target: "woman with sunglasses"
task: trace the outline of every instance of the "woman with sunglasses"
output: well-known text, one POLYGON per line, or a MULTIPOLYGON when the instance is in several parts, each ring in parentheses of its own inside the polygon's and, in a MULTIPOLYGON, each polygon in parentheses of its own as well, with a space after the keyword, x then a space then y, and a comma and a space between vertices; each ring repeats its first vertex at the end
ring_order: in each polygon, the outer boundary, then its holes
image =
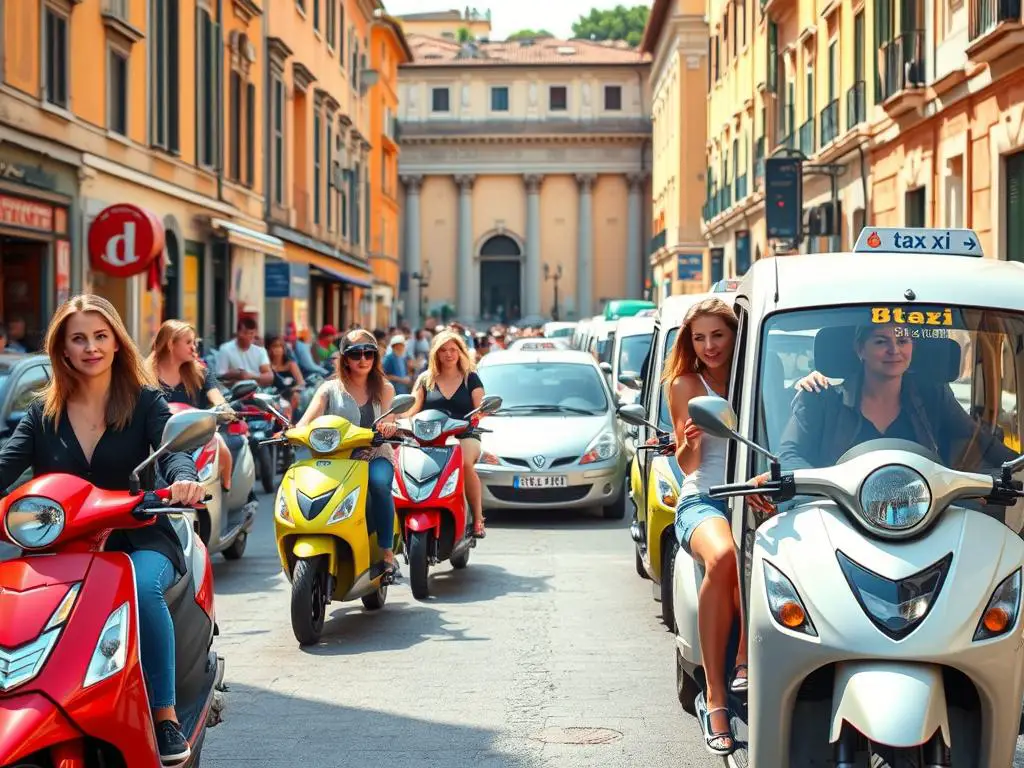
MULTIPOLYGON (((364 329, 356 329, 345 335, 342 342, 341 355, 338 359, 338 376, 321 384, 297 426, 304 426, 321 415, 339 416, 360 427, 371 428, 379 416, 389 409, 395 394, 394 386, 387 381, 381 364, 378 344, 373 334, 364 329)), ((377 534, 378 546, 382 549, 383 561, 377 568, 397 578, 398 571, 393 552, 395 506, 392 498, 393 466, 391 445, 384 444, 369 451, 369 488, 370 510, 377 534)), ((376 431, 385 438, 393 437, 397 429, 392 415, 376 426, 376 431)))

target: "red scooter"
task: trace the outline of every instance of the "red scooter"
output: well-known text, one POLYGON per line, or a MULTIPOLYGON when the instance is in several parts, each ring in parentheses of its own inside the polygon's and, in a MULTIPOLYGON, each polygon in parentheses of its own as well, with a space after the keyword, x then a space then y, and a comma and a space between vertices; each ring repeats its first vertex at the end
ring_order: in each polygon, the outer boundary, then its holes
POLYGON ((207 728, 221 722, 224 662, 212 649, 215 626, 212 567, 206 549, 183 515, 192 509, 167 507, 168 490, 141 493, 139 473, 166 451, 192 451, 208 442, 216 430, 217 416, 204 410, 174 414, 166 424, 161 447, 132 473, 131 491, 102 491, 79 477, 63 474, 39 475, 0 501, 0 537, 23 549, 22 557, 0 563, 0 766, 7 768, 156 768, 161 765, 139 653, 138 610, 133 568, 127 554, 102 551, 111 530, 145 527, 161 514, 169 514, 184 548, 188 570, 166 593, 175 628, 178 718, 192 751, 182 768, 197 768, 207 728))
POLYGON ((476 546, 471 515, 465 496, 461 471, 463 462, 461 447, 456 438, 470 432, 487 432, 476 425, 482 416, 496 412, 503 402, 498 396, 486 396, 478 409, 468 414, 466 420, 453 419, 443 412, 432 410, 421 412, 410 419, 410 428, 401 432, 403 438, 412 438, 413 442, 403 442, 396 453, 393 495, 403 535, 412 591, 415 598, 424 600, 429 594, 428 575, 430 566, 449 560, 454 568, 463 569, 468 565, 471 549, 476 546))

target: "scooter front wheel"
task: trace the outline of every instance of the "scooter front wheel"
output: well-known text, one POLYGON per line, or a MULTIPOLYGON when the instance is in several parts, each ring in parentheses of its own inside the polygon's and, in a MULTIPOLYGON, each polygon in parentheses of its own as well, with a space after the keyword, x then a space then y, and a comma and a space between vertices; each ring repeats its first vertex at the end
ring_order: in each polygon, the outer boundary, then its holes
POLYGON ((428 583, 429 567, 428 551, 431 537, 429 531, 415 531, 410 534, 409 546, 410 583, 413 596, 417 599, 426 599, 429 595, 429 587, 428 583))
POLYGON ((310 645, 318 642, 322 633, 329 597, 327 593, 327 580, 322 556, 306 560, 299 560, 296 564, 292 578, 291 621, 294 635, 300 645, 310 645))

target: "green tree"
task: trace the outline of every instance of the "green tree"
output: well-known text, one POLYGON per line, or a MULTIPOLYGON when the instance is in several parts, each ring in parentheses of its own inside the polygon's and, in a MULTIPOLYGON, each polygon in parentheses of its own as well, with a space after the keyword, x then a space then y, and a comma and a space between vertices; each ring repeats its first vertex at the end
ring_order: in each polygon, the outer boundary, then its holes
POLYGON ((544 29, 535 30, 529 29, 523 29, 509 35, 507 39, 511 41, 523 39, 535 39, 552 38, 555 36, 552 33, 544 29))
POLYGON ((459 43, 464 43, 471 42, 472 38, 471 33, 469 29, 465 27, 460 27, 457 32, 457 39, 459 43))
POLYGON ((649 8, 644 5, 629 7, 619 5, 612 9, 606 10, 592 9, 588 15, 580 17, 572 26, 573 37, 584 39, 591 39, 599 41, 612 40, 623 40, 634 46, 639 45, 649 13, 649 8))

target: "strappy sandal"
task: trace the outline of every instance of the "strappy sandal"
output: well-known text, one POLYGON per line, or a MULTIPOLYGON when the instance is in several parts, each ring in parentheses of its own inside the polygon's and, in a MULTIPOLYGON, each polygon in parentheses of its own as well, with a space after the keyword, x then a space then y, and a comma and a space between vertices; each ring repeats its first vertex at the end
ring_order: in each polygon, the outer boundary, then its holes
POLYGON ((401 579, 401 573, 396 562, 380 561, 373 566, 371 573, 371 580, 380 578, 382 586, 393 584, 396 580, 401 579))
POLYGON ((730 687, 730 691, 735 694, 744 694, 748 692, 748 664, 737 664, 733 671, 733 678, 730 687), (741 670, 744 674, 740 676, 741 670))
POLYGON ((486 536, 486 531, 484 525, 485 522, 482 518, 480 524, 474 526, 473 534, 473 538, 478 539, 484 539, 486 536))
POLYGON ((716 732, 712 730, 711 721, 712 713, 720 711, 729 713, 729 709, 725 707, 710 708, 705 712, 701 722, 706 748, 711 755, 726 756, 732 753, 735 748, 734 739, 729 725, 725 731, 716 732))

